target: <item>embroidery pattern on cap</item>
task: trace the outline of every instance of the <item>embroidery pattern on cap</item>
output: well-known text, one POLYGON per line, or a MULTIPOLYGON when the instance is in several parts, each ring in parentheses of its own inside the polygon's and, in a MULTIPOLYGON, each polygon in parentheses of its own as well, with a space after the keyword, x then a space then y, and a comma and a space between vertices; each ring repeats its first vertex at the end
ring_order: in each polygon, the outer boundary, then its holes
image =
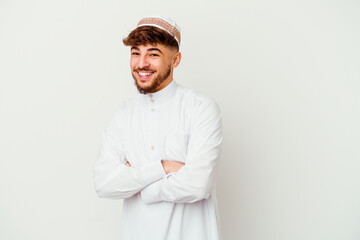
POLYGON ((179 46, 180 44, 180 32, 173 26, 167 22, 161 19, 155 18, 144 18, 138 23, 138 27, 139 25, 148 24, 152 24, 157 25, 163 28, 168 32, 174 37, 175 36, 178 40, 179 46))

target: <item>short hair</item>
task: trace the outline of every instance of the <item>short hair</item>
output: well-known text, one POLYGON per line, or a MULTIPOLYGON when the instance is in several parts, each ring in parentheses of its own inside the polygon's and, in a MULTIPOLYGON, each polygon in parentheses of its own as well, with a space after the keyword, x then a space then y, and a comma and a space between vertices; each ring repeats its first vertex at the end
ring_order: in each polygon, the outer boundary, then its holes
POLYGON ((179 51, 179 47, 178 43, 174 37, 172 36, 167 32, 159 28, 152 26, 140 26, 133 30, 127 37, 123 39, 123 42, 125 46, 137 46, 151 44, 151 45, 162 44, 171 48, 175 48, 178 52, 179 51))

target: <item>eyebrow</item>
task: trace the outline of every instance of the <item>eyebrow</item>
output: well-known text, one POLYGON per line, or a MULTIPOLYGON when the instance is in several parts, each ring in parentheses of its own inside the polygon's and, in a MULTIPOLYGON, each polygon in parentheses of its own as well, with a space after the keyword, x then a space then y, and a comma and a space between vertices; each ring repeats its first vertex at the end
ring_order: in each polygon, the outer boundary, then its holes
POLYGON ((157 48, 150 48, 146 50, 149 51, 157 51, 161 53, 162 54, 161 50, 157 48))
MULTIPOLYGON (((153 47, 155 48, 151 48, 147 49, 148 53, 150 51, 157 51, 161 53, 162 55, 162 51, 160 49, 153 47)), ((140 49, 138 47, 134 46, 130 48, 132 49, 130 50, 135 50, 140 51, 140 49)))

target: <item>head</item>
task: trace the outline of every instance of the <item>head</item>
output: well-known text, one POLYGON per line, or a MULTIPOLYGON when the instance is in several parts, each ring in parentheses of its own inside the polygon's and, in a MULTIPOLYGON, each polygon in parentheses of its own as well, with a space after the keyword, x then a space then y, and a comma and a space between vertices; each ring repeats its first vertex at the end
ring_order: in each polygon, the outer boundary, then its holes
POLYGON ((123 41, 124 44, 131 47, 131 56, 130 65, 135 84, 140 92, 144 94, 156 92, 166 87, 173 80, 173 70, 179 65, 181 58, 181 53, 179 52, 180 34, 179 30, 176 34, 170 34, 173 33, 160 28, 153 24, 151 25, 141 25, 143 19, 139 22, 139 26, 128 35, 123 41))

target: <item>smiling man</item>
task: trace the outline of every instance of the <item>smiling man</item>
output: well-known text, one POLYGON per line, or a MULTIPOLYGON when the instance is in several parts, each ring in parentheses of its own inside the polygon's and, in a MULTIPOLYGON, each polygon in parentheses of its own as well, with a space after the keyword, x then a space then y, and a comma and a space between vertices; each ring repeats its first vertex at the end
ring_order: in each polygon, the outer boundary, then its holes
POLYGON ((170 48, 160 43, 155 47, 151 45, 139 46, 135 46, 131 47, 131 66, 133 77, 140 93, 155 92, 159 91, 166 86, 172 81, 173 69, 180 63, 181 55, 175 48, 170 48))
POLYGON ((179 26, 171 19, 163 17, 147 17, 140 20, 137 26, 123 41, 126 46, 130 46, 131 56, 130 65, 133 78, 140 94, 133 99, 126 101, 117 108, 104 133, 99 159, 94 168, 95 187, 98 195, 105 198, 124 199, 123 211, 122 240, 215 240, 220 239, 215 189, 215 175, 220 155, 222 138, 221 123, 221 114, 217 105, 212 99, 177 84, 173 79, 174 68, 178 66, 181 60, 179 48, 181 38, 179 26))

